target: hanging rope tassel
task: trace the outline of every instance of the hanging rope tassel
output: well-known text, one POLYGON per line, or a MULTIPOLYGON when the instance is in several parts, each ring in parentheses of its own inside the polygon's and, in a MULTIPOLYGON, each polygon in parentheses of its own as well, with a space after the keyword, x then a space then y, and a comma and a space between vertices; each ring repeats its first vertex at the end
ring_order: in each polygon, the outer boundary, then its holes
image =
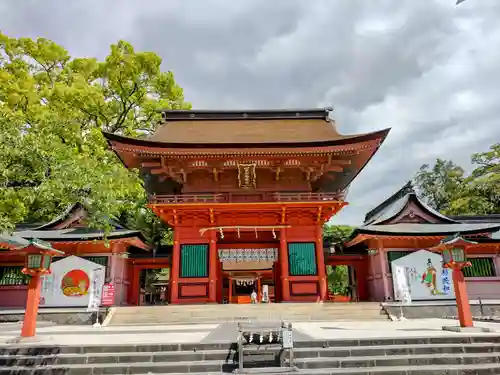
POLYGON ((272 230, 273 239, 276 239, 276 235, 274 227, 272 230))
POLYGON ((221 227, 219 231, 220 231, 220 238, 223 239, 224 237, 223 229, 221 227))
POLYGON ((239 239, 240 237, 240 229, 238 226, 237 231, 237 235, 239 239))
POLYGON ((255 233, 257 239, 258 237, 258 235, 257 228, 255 228, 255 233))

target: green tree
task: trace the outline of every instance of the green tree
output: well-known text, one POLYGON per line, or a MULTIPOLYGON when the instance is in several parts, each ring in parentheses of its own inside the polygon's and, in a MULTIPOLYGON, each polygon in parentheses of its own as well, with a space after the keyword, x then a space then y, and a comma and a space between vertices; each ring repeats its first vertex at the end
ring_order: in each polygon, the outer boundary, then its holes
POLYGON ((349 284, 350 286, 349 277, 349 267, 345 265, 341 265, 333 266, 327 265, 327 275, 328 289, 330 293, 338 295, 347 295, 349 291, 349 284))
POLYGON ((137 209, 137 201, 145 198, 142 184, 136 173, 127 171, 109 150, 101 131, 117 133, 129 136, 147 135, 154 131, 160 119, 159 108, 183 109, 191 107, 183 100, 183 90, 176 84, 172 72, 161 72, 161 60, 156 54, 148 52, 136 52, 129 43, 121 41, 111 47, 110 53, 103 62, 93 58, 71 58, 66 50, 52 41, 44 39, 11 38, 0 33, 0 199, 0 230, 12 229, 16 223, 24 221, 41 221, 51 219, 69 204, 79 201, 85 205, 90 215, 88 224, 109 230, 109 218, 116 217, 125 211, 137 209))
POLYGON ((475 214, 479 215, 496 214, 500 213, 500 142, 491 146, 489 151, 474 154, 472 157, 472 162, 476 167, 469 176, 465 179, 460 192, 450 203, 450 212, 454 214, 475 214))
POLYGON ((341 244, 345 242, 350 236, 353 232, 354 228, 344 225, 332 225, 325 223, 323 227, 323 239, 328 242, 332 244, 341 244))
POLYGON ((449 212, 451 203, 456 197, 461 194, 462 186, 465 178, 463 169, 452 162, 447 160, 437 159, 435 164, 431 167, 427 164, 422 165, 415 178, 415 183, 421 195, 432 207, 441 212, 449 212))
MULTIPOLYGON (((347 295, 349 288, 349 279, 348 266, 342 265, 338 265, 333 267, 328 265, 327 267, 327 279, 329 292, 333 294, 343 295, 347 295)), ((353 227, 342 225, 331 225, 326 223, 323 228, 323 239, 330 244, 335 245, 341 249, 344 242, 348 240, 354 229, 353 227)))
POLYGON ((471 174, 466 175, 463 169, 452 162, 438 159, 432 168, 428 165, 423 165, 415 178, 415 183, 421 196, 435 209, 447 215, 463 215, 467 214, 474 215, 500 213, 500 144, 493 144, 488 151, 474 154, 471 159, 474 168, 471 174))

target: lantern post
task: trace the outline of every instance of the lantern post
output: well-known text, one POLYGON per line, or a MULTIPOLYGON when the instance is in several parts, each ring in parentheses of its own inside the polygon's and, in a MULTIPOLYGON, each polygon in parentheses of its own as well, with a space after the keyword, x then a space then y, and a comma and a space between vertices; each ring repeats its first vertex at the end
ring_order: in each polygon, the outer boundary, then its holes
POLYGON ((25 254, 25 266, 22 271, 25 274, 30 276, 25 313, 21 333, 22 338, 34 337, 36 333, 36 327, 38 311, 40 301, 41 287, 41 275, 50 274, 50 267, 53 255, 64 255, 64 252, 52 248, 49 243, 34 239, 29 241, 29 245, 17 249, 25 254))
POLYGON ((454 235, 454 236, 443 239, 440 244, 432 249, 441 253, 443 260, 443 267, 451 269, 456 300, 458 315, 461 328, 469 328, 473 327, 473 322, 470 304, 466 287, 465 279, 462 270, 465 267, 471 266, 471 263, 467 261, 466 251, 468 247, 478 243, 464 239, 458 234, 454 235))

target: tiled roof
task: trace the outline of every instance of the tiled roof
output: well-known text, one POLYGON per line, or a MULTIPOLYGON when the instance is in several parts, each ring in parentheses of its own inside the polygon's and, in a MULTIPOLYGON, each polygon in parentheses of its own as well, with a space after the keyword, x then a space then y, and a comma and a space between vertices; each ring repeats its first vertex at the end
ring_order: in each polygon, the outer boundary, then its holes
POLYGON ((412 235, 443 235, 459 233, 462 234, 468 234, 491 233, 500 230, 500 224, 468 224, 464 223, 448 224, 441 224, 427 223, 423 224, 417 223, 396 223, 398 224, 376 225, 368 225, 362 226, 356 229, 356 234, 389 234, 412 235))
POLYGON ((458 221, 452 219, 440 213, 429 206, 422 200, 418 196, 414 190, 410 181, 401 189, 369 212, 365 217, 364 225, 372 225, 381 224, 399 215, 411 201, 415 202, 422 210, 427 212, 430 216, 434 216, 442 222, 451 224, 454 223, 458 223, 458 221))
POLYGON ((28 239, 36 238, 45 240, 58 241, 68 241, 87 240, 102 239, 105 237, 111 239, 141 236, 141 232, 136 230, 120 229, 111 231, 106 237, 104 231, 95 229, 83 228, 67 228, 69 229, 55 230, 29 230, 14 232, 14 235, 20 237, 28 239))

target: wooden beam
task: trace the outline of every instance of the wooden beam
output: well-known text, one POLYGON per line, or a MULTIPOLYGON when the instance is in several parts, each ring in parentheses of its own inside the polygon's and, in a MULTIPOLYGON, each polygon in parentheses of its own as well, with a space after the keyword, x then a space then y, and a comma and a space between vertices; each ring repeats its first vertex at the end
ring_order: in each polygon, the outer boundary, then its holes
POLYGON ((318 206, 317 218, 316 221, 317 223, 321 223, 322 219, 323 206, 322 208, 322 206, 318 206))
POLYGON ((351 164, 351 160, 347 159, 329 159, 329 164, 336 165, 342 165, 344 166, 349 165, 351 164))
POLYGON ((159 168, 155 169, 152 169, 151 168, 150 173, 155 175, 160 174, 166 174, 167 172, 167 170, 163 168, 159 168))
POLYGON ((336 165, 330 165, 327 167, 327 171, 336 172, 343 172, 344 168, 342 166, 336 165))
POLYGON ((281 224, 285 224, 286 222, 286 207, 282 207, 281 216, 281 224))
POLYGON ((281 169, 282 168, 278 166, 277 168, 276 166, 275 175, 275 180, 278 181, 279 181, 280 177, 281 169))
POLYGON ((148 168, 161 167, 161 163, 159 162, 143 162, 142 164, 141 162, 141 167, 144 168, 148 168))

